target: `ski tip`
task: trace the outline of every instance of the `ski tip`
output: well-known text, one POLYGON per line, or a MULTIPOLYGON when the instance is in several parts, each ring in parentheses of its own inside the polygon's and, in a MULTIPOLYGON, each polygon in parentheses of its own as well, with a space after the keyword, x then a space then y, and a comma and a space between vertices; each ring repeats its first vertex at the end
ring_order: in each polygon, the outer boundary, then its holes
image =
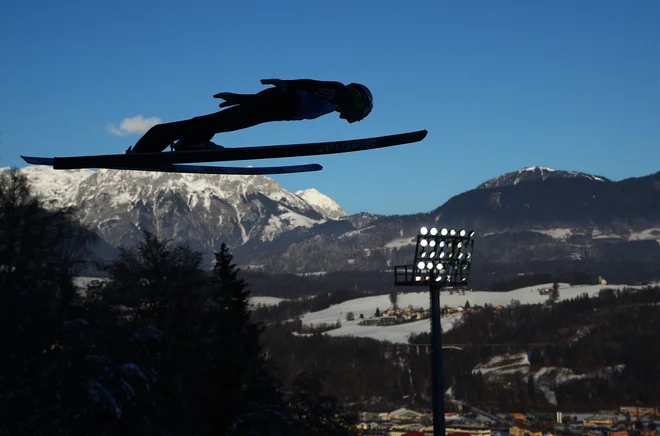
POLYGON ((52 166, 54 163, 54 159, 52 158, 25 156, 21 155, 20 157, 26 162, 30 164, 39 165, 47 165, 52 166))

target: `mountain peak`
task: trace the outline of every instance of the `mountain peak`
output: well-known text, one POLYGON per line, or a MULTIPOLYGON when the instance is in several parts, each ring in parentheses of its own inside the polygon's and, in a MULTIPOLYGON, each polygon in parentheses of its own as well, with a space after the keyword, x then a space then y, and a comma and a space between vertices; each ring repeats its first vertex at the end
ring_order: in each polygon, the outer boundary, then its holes
POLYGON ((310 189, 300 190, 294 193, 301 198, 314 209, 323 216, 329 219, 338 219, 347 216, 346 212, 341 208, 337 202, 313 188, 308 188, 310 189))
POLYGON ((545 180, 556 178, 569 178, 574 179, 578 178, 601 182, 611 182, 611 180, 601 176, 592 175, 585 173, 573 171, 556 170, 551 168, 539 166, 528 166, 515 171, 506 173, 501 176, 491 179, 479 185, 476 189, 481 189, 496 188, 516 185, 522 182, 545 180))

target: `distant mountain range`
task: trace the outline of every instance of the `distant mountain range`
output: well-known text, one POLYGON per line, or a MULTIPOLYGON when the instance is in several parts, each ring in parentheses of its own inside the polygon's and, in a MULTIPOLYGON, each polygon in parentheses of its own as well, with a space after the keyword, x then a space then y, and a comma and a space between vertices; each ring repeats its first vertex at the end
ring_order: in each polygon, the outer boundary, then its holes
POLYGON ((241 268, 267 272, 312 273, 348 270, 386 270, 395 265, 411 262, 414 238, 421 226, 460 227, 476 229, 478 239, 475 245, 475 267, 512 273, 547 268, 581 268, 605 276, 616 272, 632 263, 634 269, 648 275, 654 273, 660 254, 660 173, 614 182, 604 177, 569 171, 558 171, 541 167, 524 168, 487 181, 473 189, 455 196, 429 213, 389 216, 364 213, 347 215, 335 201, 314 189, 290 193, 269 177, 176 174, 103 170, 56 171, 43 167, 21 168, 32 183, 34 190, 52 205, 78 205, 82 222, 113 247, 134 245, 141 229, 148 229, 165 238, 187 243, 209 257, 225 241, 239 258, 246 259, 241 268))

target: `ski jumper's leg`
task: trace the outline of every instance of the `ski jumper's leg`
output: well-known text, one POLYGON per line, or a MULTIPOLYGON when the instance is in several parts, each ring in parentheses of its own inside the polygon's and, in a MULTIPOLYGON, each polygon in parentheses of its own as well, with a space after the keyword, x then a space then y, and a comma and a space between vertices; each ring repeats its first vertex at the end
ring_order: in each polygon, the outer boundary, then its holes
POLYGON ((182 130, 184 128, 186 121, 178 121, 169 123, 159 124, 152 127, 142 136, 134 146, 132 150, 137 153, 156 152, 162 151, 179 138, 182 130))
POLYGON ((240 102, 236 105, 215 113, 193 118, 186 122, 182 142, 188 144, 196 144, 210 141, 215 134, 245 129, 265 122, 284 121, 289 121, 299 105, 299 99, 297 95, 292 93, 282 93, 274 88, 270 88, 253 95, 240 95, 240 102))
POLYGON ((178 139, 181 144, 197 144, 209 142, 215 134, 243 129, 267 122, 290 120, 299 105, 299 97, 293 93, 281 93, 275 88, 269 88, 253 95, 236 94, 241 101, 238 105, 210 114, 197 117, 187 120, 156 125, 149 130, 133 147, 133 151, 137 153, 162 151, 178 139))

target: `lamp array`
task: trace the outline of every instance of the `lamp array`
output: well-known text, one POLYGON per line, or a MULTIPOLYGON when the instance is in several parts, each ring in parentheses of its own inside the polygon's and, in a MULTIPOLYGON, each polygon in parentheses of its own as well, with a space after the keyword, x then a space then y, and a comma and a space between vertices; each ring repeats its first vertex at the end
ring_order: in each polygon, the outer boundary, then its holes
POLYGON ((457 283, 467 282, 471 262, 475 231, 462 229, 461 230, 442 228, 442 229, 422 227, 418 236, 413 276, 416 282, 429 281, 448 283, 457 283))

